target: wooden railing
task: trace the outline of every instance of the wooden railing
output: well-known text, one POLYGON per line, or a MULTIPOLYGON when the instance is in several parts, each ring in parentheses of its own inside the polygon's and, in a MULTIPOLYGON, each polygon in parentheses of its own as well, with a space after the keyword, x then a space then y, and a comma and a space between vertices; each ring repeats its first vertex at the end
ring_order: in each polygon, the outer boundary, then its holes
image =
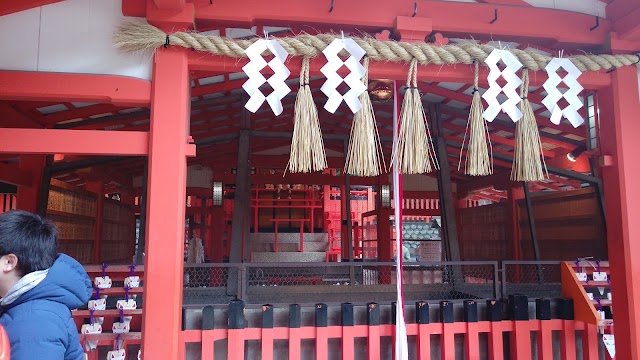
MULTIPOLYGON (((381 354, 381 344, 384 338, 389 338, 394 344, 395 324, 381 324, 379 304, 372 303, 368 304, 366 324, 355 324, 353 304, 342 304, 341 325, 328 326, 327 315, 327 305, 319 304, 315 306, 315 326, 301 326, 301 310, 299 305, 291 305, 289 309, 289 327, 273 327, 273 305, 262 306, 262 327, 245 328, 244 305, 240 300, 229 304, 228 328, 216 329, 213 322, 213 308, 205 308, 203 313, 202 330, 182 330, 182 343, 186 358, 200 358, 204 360, 212 360, 223 354, 230 360, 245 360, 245 341, 259 341, 262 360, 271 360, 278 357, 274 352, 274 342, 287 340, 289 359, 303 359, 313 357, 312 351, 317 359, 328 359, 329 353, 336 352, 337 348, 330 348, 329 339, 339 339, 342 359, 355 359, 356 355, 366 353, 367 359, 376 360, 388 357, 381 354), (357 339, 366 339, 366 350, 356 346, 357 339), (313 349, 301 343, 305 340, 314 340, 313 349), (190 344, 200 344, 200 351, 195 350, 190 344)), ((461 333, 464 337, 464 355, 466 359, 479 359, 483 353, 490 360, 517 359, 532 359, 532 332, 536 333, 536 345, 539 359, 554 359, 553 332, 559 331, 561 359, 577 359, 576 338, 577 331, 582 333, 581 350, 584 360, 598 360, 597 326, 580 321, 559 319, 511 320, 502 320, 501 309, 497 311, 498 301, 489 312, 499 311, 499 315, 494 313, 494 321, 478 321, 476 302, 468 301, 465 305, 465 322, 453 322, 453 305, 449 302, 440 303, 441 322, 429 324, 429 305, 422 302, 416 304, 416 320, 407 325, 407 335, 415 338, 409 351, 418 359, 429 359, 437 349, 432 349, 432 336, 439 338, 440 359, 455 359, 457 347, 454 338, 461 333), (508 333, 510 353, 505 353, 503 333, 508 333), (488 340, 487 345, 480 346, 479 334, 485 334, 488 340)))

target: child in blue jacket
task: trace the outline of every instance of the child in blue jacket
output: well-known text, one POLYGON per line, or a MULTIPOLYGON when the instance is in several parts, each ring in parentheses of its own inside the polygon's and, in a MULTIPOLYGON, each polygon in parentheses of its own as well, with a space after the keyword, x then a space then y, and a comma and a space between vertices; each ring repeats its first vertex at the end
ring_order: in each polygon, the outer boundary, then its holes
POLYGON ((80 343, 77 329, 71 315, 71 311, 87 303, 92 293, 92 284, 82 265, 69 256, 57 253, 57 231, 53 225, 39 216, 23 211, 11 211, 0 215, 0 314, 0 322, 7 332, 11 347, 11 360, 83 360, 83 350, 80 343))

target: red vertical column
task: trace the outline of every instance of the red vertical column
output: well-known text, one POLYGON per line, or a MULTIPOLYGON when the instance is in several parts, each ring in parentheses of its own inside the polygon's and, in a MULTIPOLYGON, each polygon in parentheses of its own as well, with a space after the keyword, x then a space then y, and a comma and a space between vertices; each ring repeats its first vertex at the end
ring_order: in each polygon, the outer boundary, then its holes
POLYGON ((96 193, 97 196, 96 207, 95 234, 93 251, 92 258, 93 263, 97 264, 101 263, 101 254, 100 256, 102 238, 103 220, 104 194, 104 183, 101 181, 96 181, 94 182, 89 182, 85 185, 85 189, 92 192, 96 193))
POLYGON ((607 236, 611 274, 612 299, 615 310, 616 358, 635 360, 640 359, 640 344, 637 340, 640 336, 640 259, 637 255, 640 251, 640 224, 637 220, 640 216, 640 187, 636 185, 640 174, 640 163, 637 158, 638 144, 640 106, 637 67, 624 67, 612 72, 612 83, 610 87, 598 92, 598 99, 601 127, 600 126, 601 152, 607 166, 602 167, 607 226, 607 236))
POLYGON ((341 212, 340 236, 341 246, 341 258, 343 262, 345 259, 349 258, 349 246, 348 242, 349 238, 348 234, 347 217, 347 202, 350 198, 350 191, 344 186, 340 186, 341 212))
POLYGON ((222 262, 223 256, 225 252, 224 247, 224 241, 225 221, 224 208, 221 206, 214 206, 212 210, 210 229, 209 233, 211 237, 211 243, 208 255, 212 262, 217 263, 222 262))
POLYGON ((37 212, 39 192, 41 186, 41 182, 46 159, 46 155, 38 155, 26 154, 20 156, 19 165, 19 169, 31 172, 32 176, 32 184, 30 187, 24 186, 18 186, 16 208, 20 210, 28 211, 33 213, 37 212))
POLYGON ((144 359, 179 359, 185 357, 180 352, 181 313, 183 282, 183 249, 185 222, 186 184, 186 156, 192 149, 188 142, 189 105, 190 99, 187 53, 160 48, 155 54, 152 86, 147 209, 147 227, 144 292, 144 309, 142 329, 142 349, 144 359))
POLYGON ((511 188, 508 191, 508 200, 510 207, 510 220, 512 224, 511 229, 512 241, 512 258, 515 260, 520 260, 520 255, 519 232, 519 225, 517 211, 517 194, 515 189, 511 188))
MULTIPOLYGON (((134 263, 135 251, 135 241, 136 233, 135 235, 136 220, 135 215, 133 210, 131 215, 129 219, 130 227, 131 231, 130 231, 128 239, 130 243, 130 258, 134 263)), ((122 203, 130 205, 132 210, 135 206, 135 197, 131 192, 121 193, 121 199, 122 203)), ((131 190, 126 190, 129 191, 131 190)))

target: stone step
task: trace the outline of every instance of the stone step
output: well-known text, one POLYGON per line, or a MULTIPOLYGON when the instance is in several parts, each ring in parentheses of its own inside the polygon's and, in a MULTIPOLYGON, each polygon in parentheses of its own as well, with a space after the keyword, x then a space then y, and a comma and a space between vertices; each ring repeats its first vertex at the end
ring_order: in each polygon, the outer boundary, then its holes
MULTIPOLYGON (((266 243, 273 243, 275 238, 275 233, 250 233, 250 241, 253 243, 265 242, 266 243)), ((328 237, 327 233, 303 233, 303 240, 305 244, 311 242, 321 242, 328 243, 328 237)), ((300 243, 300 233, 278 233, 278 240, 279 244, 286 243, 300 243)))
POLYGON ((290 262, 325 262, 326 258, 325 252, 277 252, 279 253, 271 252, 252 252, 251 262, 256 263, 260 263, 262 262, 267 263, 290 262))
MULTIPOLYGON (((324 252, 328 250, 328 244, 325 242, 305 242, 304 247, 304 252, 324 252)), ((251 243, 251 250, 254 252, 274 252, 274 244, 265 242, 251 243)), ((278 252, 299 252, 299 243, 278 243, 278 252)))

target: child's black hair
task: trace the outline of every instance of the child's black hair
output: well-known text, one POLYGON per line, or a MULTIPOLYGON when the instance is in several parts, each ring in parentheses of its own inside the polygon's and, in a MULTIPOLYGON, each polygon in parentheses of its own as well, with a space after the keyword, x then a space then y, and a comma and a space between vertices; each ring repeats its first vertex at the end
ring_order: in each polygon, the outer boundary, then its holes
POLYGON ((50 222, 37 215, 25 211, 15 210, 0 214, 0 256, 14 254, 18 259, 18 269, 25 275, 32 272, 47 269, 51 267, 57 257, 58 236, 56 227, 50 222))

